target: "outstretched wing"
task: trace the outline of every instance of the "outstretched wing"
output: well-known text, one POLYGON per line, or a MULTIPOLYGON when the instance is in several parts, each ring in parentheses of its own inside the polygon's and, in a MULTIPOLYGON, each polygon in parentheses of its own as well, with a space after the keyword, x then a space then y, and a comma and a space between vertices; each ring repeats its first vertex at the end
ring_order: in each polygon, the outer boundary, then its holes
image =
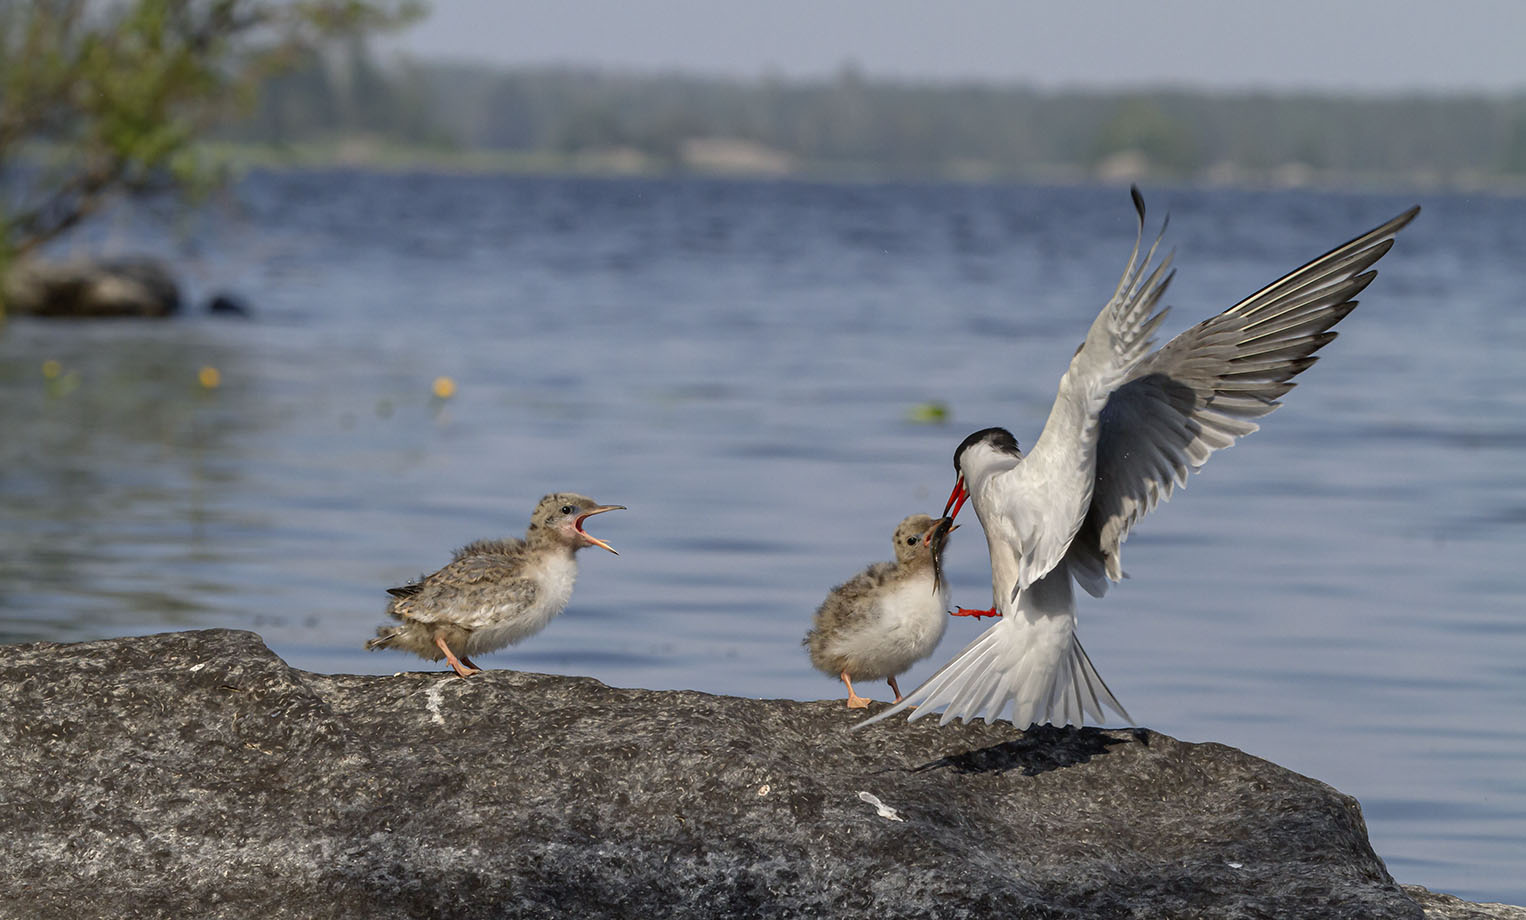
POLYGON ((1134 525, 1217 452, 1260 427, 1255 421, 1279 407, 1279 399, 1296 385, 1291 380, 1318 360, 1313 354, 1337 336, 1330 329, 1357 306, 1356 296, 1377 276, 1372 267, 1391 247, 1395 236, 1420 210, 1416 206, 1272 283, 1224 312, 1189 329, 1137 365, 1123 385, 1113 392, 1100 414, 1095 486, 1088 514, 1070 549, 1071 569, 1079 584, 1096 597, 1121 576, 1120 547, 1134 525))
POLYGON ((1060 562, 1085 519, 1092 495, 1091 459, 1100 433, 1099 417, 1113 392, 1129 378, 1154 343, 1153 333, 1167 313, 1155 308, 1171 279, 1169 255, 1150 271, 1160 236, 1140 260, 1145 209, 1137 187, 1131 190, 1139 224, 1135 246, 1115 293, 1096 318, 1061 379, 1056 399, 1040 436, 1023 462, 1011 471, 993 476, 987 502, 1003 520, 984 521, 989 537, 998 536, 1017 550, 1014 594, 1046 575, 1060 562))

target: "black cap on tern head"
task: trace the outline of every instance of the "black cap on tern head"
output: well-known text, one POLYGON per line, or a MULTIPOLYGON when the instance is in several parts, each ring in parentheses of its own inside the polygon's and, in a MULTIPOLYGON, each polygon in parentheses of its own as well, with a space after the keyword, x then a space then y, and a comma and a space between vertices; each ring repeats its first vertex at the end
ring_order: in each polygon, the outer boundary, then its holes
POLYGON ((1015 437, 1006 429, 998 427, 991 427, 974 432, 965 438, 954 451, 953 463, 956 474, 960 473, 960 459, 966 449, 980 442, 988 442, 993 449, 1020 457, 1021 452, 1015 437))

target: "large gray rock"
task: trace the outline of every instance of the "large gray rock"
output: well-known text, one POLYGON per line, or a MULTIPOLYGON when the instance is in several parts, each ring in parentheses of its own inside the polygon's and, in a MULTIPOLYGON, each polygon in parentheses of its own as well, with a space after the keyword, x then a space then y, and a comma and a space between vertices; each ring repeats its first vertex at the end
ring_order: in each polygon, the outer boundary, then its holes
POLYGON ((1470 917, 1424 889, 1400 890, 1369 846, 1358 803, 1325 785, 1222 745, 1183 743, 1151 731, 1045 730, 892 722, 849 734, 856 720, 838 701, 802 703, 609 688, 593 680, 493 670, 464 681, 446 672, 377 677, 316 675, 290 669, 252 633, 214 630, 69 645, 0 647, 0 914, 4 916, 387 917, 902 917, 1422 917, 1416 897, 1434 898, 1434 917, 1470 917))

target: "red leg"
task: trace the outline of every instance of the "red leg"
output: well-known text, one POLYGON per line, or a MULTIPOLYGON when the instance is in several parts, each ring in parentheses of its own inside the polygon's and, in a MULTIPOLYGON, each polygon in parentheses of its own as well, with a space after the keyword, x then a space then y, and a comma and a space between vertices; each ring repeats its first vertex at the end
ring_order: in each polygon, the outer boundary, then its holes
POLYGON ((903 701, 903 696, 898 687, 895 676, 890 676, 887 681, 895 696, 894 702, 898 704, 903 701))
POLYGON ((984 617, 1000 617, 1001 613, 995 609, 974 609, 959 607, 949 613, 952 616, 969 617, 979 618, 984 617))

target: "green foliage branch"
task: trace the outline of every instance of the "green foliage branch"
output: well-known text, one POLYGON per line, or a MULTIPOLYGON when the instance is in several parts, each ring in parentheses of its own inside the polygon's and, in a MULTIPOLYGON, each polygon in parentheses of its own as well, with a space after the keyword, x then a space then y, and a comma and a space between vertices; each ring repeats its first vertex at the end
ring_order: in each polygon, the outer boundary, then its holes
POLYGON ((400 26, 422 15, 420 0, 0 0, 0 268, 78 226, 116 196, 167 192, 195 194, 213 185, 222 172, 199 143, 217 124, 248 111, 262 82, 305 61, 325 42, 400 26))

